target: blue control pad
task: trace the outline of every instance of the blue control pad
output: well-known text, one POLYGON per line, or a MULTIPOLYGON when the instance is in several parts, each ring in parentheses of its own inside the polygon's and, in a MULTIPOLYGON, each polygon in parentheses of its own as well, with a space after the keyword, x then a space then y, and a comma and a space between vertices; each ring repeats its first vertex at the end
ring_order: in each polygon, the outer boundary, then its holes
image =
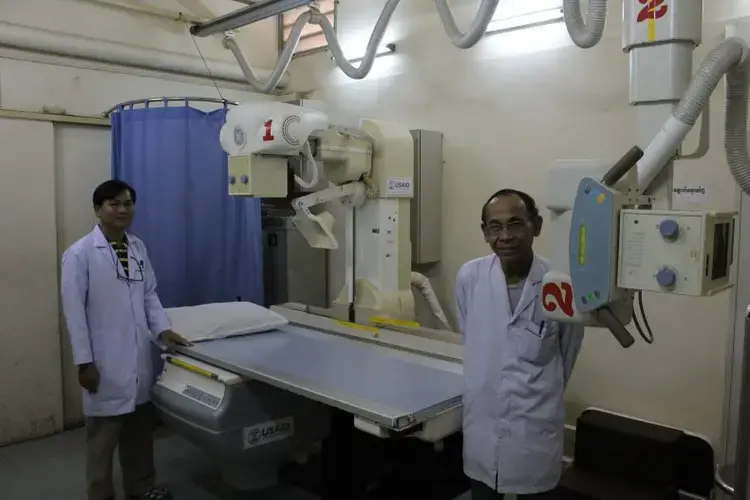
POLYGON ((579 184, 575 200, 570 229, 569 252, 570 273, 576 308, 582 313, 591 312, 613 301, 612 293, 615 288, 613 268, 617 263, 617 228, 619 224, 618 205, 615 200, 615 192, 593 179, 584 177, 579 184))

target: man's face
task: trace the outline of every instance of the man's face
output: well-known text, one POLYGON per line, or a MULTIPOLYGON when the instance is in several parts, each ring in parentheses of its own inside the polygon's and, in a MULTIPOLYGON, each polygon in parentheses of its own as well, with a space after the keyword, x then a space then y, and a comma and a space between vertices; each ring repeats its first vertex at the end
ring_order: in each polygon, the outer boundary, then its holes
POLYGON ((495 254, 506 264, 522 263, 526 261, 529 255, 533 253, 532 247, 534 239, 540 233, 542 222, 540 217, 535 221, 531 220, 529 212, 522 199, 513 195, 498 197, 491 201, 487 207, 485 214, 485 222, 481 225, 485 240, 490 246, 495 254))
POLYGON ((99 207, 95 207, 95 213, 103 225, 116 229, 125 230, 129 228, 132 222, 135 213, 133 201, 129 190, 124 190, 113 199, 107 200, 99 207))

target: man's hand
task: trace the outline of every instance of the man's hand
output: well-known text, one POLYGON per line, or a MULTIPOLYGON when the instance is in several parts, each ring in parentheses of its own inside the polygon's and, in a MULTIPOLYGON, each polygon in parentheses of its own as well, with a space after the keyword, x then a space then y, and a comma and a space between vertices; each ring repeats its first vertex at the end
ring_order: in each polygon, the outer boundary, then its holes
POLYGON ((98 390, 100 379, 100 374, 94 363, 89 363, 78 366, 78 380, 80 386, 91 394, 95 394, 98 390))
POLYGON ((183 337, 175 332, 171 330, 166 330, 159 335, 160 340, 169 350, 177 346, 191 346, 192 344, 183 337))

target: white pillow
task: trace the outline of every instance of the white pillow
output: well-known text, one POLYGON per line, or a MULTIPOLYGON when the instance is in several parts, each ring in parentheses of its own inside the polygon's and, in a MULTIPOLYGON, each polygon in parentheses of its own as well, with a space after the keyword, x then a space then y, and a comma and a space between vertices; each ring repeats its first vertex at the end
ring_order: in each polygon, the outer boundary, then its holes
POLYGON ((192 342, 198 342, 269 331, 285 326, 289 323, 284 317, 264 307, 248 302, 227 302, 166 309, 166 313, 171 322, 173 330, 192 342))

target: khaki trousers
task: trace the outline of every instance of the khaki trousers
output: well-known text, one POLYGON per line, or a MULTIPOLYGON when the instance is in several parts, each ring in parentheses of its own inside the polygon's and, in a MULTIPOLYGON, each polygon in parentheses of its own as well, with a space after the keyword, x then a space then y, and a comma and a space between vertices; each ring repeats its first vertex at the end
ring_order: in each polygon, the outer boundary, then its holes
POLYGON ((155 474, 153 444, 154 420, 153 406, 149 403, 137 407, 133 413, 111 417, 91 417, 86 420, 88 500, 110 500, 115 498, 113 479, 113 463, 115 449, 119 447, 119 456, 123 478, 124 491, 127 496, 143 496, 155 483, 155 474))

